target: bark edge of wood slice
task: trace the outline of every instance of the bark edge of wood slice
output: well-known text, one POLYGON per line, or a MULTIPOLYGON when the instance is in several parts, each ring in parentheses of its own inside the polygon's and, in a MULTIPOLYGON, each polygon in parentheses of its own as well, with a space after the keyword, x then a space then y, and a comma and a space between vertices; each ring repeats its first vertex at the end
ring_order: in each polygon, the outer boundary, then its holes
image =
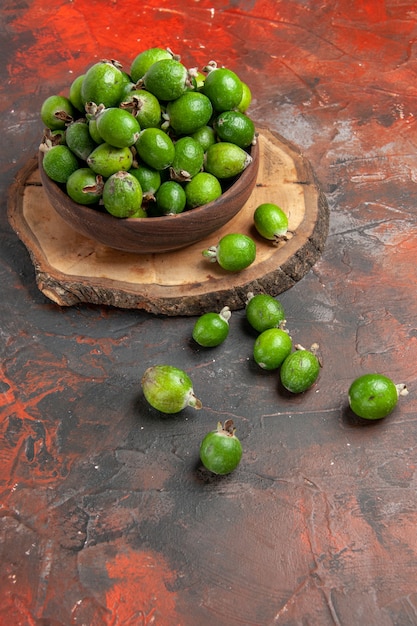
POLYGON ((8 195, 8 219, 13 229, 26 247, 34 267, 37 286, 45 296, 60 306, 70 306, 82 303, 97 304, 129 309, 141 309, 151 313, 171 316, 180 315, 199 315, 208 311, 217 311, 226 305, 232 310, 244 309, 248 292, 264 292, 276 296, 290 288, 306 274, 322 254, 328 233, 329 211, 325 196, 320 188, 310 163, 299 151, 281 136, 267 129, 258 127, 260 147, 260 158, 257 182, 251 196, 237 215, 223 227, 208 238, 186 248, 167 253, 143 255, 122 252, 101 245, 79 234, 64 222, 48 202, 40 180, 37 156, 29 160, 18 173, 8 195), (250 235, 256 241, 257 255, 255 262, 248 268, 238 273, 230 273, 204 258, 201 253, 203 249, 215 244, 227 232, 240 232, 250 235), (275 202, 288 214, 290 231, 294 233, 289 240, 276 247, 258 235, 253 224, 253 211, 262 202, 275 202))

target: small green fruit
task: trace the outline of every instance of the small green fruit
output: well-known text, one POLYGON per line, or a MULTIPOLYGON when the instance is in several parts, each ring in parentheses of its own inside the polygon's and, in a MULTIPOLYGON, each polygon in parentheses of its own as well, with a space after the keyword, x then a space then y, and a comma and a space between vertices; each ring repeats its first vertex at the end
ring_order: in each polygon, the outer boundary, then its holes
POLYGON ((234 272, 243 270, 253 263, 256 257, 256 247, 255 243, 249 236, 238 233, 229 233, 221 238, 216 247, 212 246, 202 252, 203 256, 207 258, 212 262, 217 262, 223 269, 234 272))
POLYGON ((230 110, 222 113, 214 120, 214 128, 222 141, 230 142, 237 145, 242 148, 247 148, 255 141, 255 127, 253 122, 247 115, 235 110, 230 110))
POLYGON ((101 111, 96 118, 98 132, 105 142, 117 148, 131 147, 137 141, 141 129, 138 121, 129 111, 116 107, 111 107, 101 111))
POLYGON ((121 148, 117 148, 105 142, 97 146, 90 154, 87 159, 88 166, 95 172, 101 175, 105 178, 109 178, 113 174, 122 170, 127 171, 131 168, 133 161, 133 155, 129 147, 121 148))
POLYGON ((199 92, 192 91, 188 91, 175 100, 168 103, 166 111, 166 115, 169 121, 170 127, 174 130, 177 135, 190 135, 209 122, 213 112, 213 108, 208 97, 199 92))
POLYGON ((158 61, 151 65, 143 77, 143 85, 149 91, 160 101, 168 102, 177 99, 187 90, 188 78, 188 71, 182 63, 172 58, 158 61))
POLYGON ((260 333, 268 329, 278 327, 285 321, 285 314, 284 309, 280 301, 268 294, 254 294, 249 292, 245 310, 246 318, 251 326, 260 333))
POLYGON ((282 241, 287 240, 288 224, 288 217, 280 207, 273 203, 263 203, 256 208, 254 214, 254 225, 260 235, 266 239, 270 240, 277 244, 282 241))
POLYGON ((93 139, 89 131, 89 125, 85 119, 81 118, 69 124, 66 130, 66 144, 77 157, 86 162, 86 160, 93 150, 97 147, 97 143, 93 139))
POLYGON ((186 183, 185 188, 187 203, 188 208, 195 208, 209 203, 220 197, 222 193, 222 188, 218 178, 207 172, 199 172, 192 178, 190 182, 186 183))
POLYGON ((396 406, 400 395, 405 395, 408 393, 405 384, 395 385, 391 379, 386 376, 377 373, 362 375, 353 381, 349 389, 348 395, 350 407, 355 414, 365 419, 374 420, 383 418, 390 414, 396 406))
POLYGON ((215 110, 219 112, 235 109, 240 104, 243 94, 243 90, 242 83, 236 73, 229 69, 225 68, 218 68, 213 66, 207 68, 209 72, 204 82, 202 89, 203 93, 209 98, 215 110))
POLYGON ((189 405, 196 409, 201 409, 202 405, 201 401, 197 399, 194 393, 191 378, 182 370, 170 365, 156 365, 148 368, 143 375, 141 382, 143 392, 146 399, 151 406, 157 410, 164 413, 171 414, 179 412, 189 405))
POLYGON ((289 355, 284 361, 280 370, 280 377, 282 385, 289 391, 293 393, 301 393, 307 390, 314 384, 318 377, 320 369, 320 364, 316 355, 311 351, 298 347, 296 351, 289 355))
POLYGON ((205 155, 205 170, 220 179, 226 179, 236 176, 245 170, 252 161, 251 155, 237 145, 226 141, 222 141, 214 144, 209 147, 205 155))
POLYGON ((208 312, 199 317, 195 323, 192 334, 194 341, 203 347, 216 347, 225 341, 229 333, 229 320, 231 316, 230 308, 226 306, 218 313, 212 312, 208 312))
POLYGON ((126 80, 122 72, 119 68, 117 62, 107 61, 100 61, 88 69, 84 76, 81 86, 80 94, 83 104, 92 103, 98 105, 102 104, 105 108, 117 106, 121 98, 126 80))
POLYGON ((98 203, 101 199, 104 185, 102 177, 97 175, 89 168, 80 168, 73 172, 69 177, 66 184, 66 190, 70 198, 76 202, 83 205, 89 205, 98 203))
POLYGON ((44 153, 42 165, 45 172, 48 176, 52 180, 58 183, 66 183, 71 174, 79 168, 79 164, 77 158, 67 146, 60 144, 46 149, 43 144, 39 147, 44 153))
POLYGON ((143 194, 139 181, 133 176, 125 171, 118 171, 107 179, 104 185, 103 192, 103 203, 106 210, 112 215, 119 218, 126 218, 136 216, 138 211, 141 207, 143 194))
POLYGON ((242 446, 235 434, 235 429, 232 420, 227 420, 224 425, 219 422, 216 430, 208 433, 203 439, 200 446, 200 458, 205 468, 214 473, 220 475, 225 475, 233 471, 240 463, 242 456, 242 446))
POLYGON ((253 351, 254 359, 257 364, 263 369, 268 370, 274 370, 281 366, 284 361, 289 355, 292 349, 292 340, 288 333, 283 328, 272 328, 264 331, 256 338, 253 351))
POLYGON ((72 121, 74 116, 75 110, 70 100, 64 96, 56 95, 51 95, 42 103, 40 114, 43 124, 48 128, 52 130, 62 130, 66 128, 66 125, 72 121))
POLYGON ((156 47, 145 50, 138 54, 133 61, 130 68, 130 74, 133 82, 135 83, 145 75, 151 65, 160 60, 167 59, 171 59, 173 56, 169 50, 156 47))

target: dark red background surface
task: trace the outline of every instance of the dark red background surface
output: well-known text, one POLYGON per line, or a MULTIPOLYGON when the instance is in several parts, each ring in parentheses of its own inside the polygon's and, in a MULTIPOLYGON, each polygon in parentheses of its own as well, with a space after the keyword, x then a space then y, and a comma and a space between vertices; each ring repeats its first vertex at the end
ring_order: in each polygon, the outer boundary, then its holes
POLYGON ((0 626, 137 626, 331 625, 402 626, 417 624, 416 455, 417 306, 416 5, 406 1, 214 0, 140 2, 100 0, 5 2, 1 6, 0 126, 1 130, 0 317, 1 347, 0 414, 0 626), (250 360, 254 336, 246 326, 243 311, 233 313, 229 340, 215 351, 198 350, 190 339, 193 318, 162 318, 138 312, 88 306, 60 309, 37 291, 29 255, 7 223, 6 196, 14 175, 36 151, 41 136, 40 105, 48 95, 67 89, 72 79, 99 58, 116 58, 128 65, 138 51, 154 45, 168 46, 181 53, 184 63, 201 65, 213 58, 237 71, 253 90, 252 117, 298 145, 314 167, 331 208, 330 232, 323 257, 302 281, 281 297, 293 337, 302 344, 320 343, 324 365, 318 383, 306 394, 291 398, 279 389, 276 373, 264 373, 250 360), (147 366, 165 361, 186 369, 205 408, 164 418, 144 403, 139 380, 147 366), (347 389, 356 375, 377 370, 409 386, 410 394, 387 420, 366 425, 353 420, 347 409, 347 389), (200 469, 197 449, 204 433, 226 418, 233 418, 244 448, 242 464, 232 475, 216 480, 200 469))

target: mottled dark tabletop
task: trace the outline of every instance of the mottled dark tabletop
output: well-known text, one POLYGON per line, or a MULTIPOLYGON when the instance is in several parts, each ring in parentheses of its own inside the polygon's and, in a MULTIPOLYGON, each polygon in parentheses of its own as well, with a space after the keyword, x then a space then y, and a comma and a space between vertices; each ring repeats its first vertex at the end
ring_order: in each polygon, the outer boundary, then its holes
POLYGON ((242 0, 74 1, 6 0, 1 5, 1 88, 0 363, 0 626, 241 626, 405 626, 417 624, 417 404, 417 154, 417 6, 411 2, 368 0, 242 0), (250 85, 254 96, 250 111, 252 118, 295 144, 313 167, 330 207, 330 230, 323 255, 303 279, 280 296, 293 337, 303 345, 319 342, 323 365, 318 382, 306 393, 292 397, 280 389, 277 372, 263 372, 251 358, 254 337, 241 310, 233 312, 229 339, 216 350, 198 349, 190 338, 194 317, 164 317, 140 311, 88 305, 60 308, 38 290, 29 253, 7 221, 7 193, 16 175, 37 150, 42 132, 39 109, 46 96, 66 90, 72 79, 99 58, 116 58, 127 64, 142 48, 163 45, 179 51, 184 62, 202 64, 213 58, 235 70, 250 85), (146 367, 166 361, 187 371, 204 406, 166 418, 145 403, 139 382, 146 367), (347 409, 347 390, 354 377, 374 370, 406 384, 410 392, 387 419, 363 425, 347 409), (223 478, 213 478, 199 466, 198 447, 205 432, 226 419, 233 418, 245 452, 238 470, 223 478))

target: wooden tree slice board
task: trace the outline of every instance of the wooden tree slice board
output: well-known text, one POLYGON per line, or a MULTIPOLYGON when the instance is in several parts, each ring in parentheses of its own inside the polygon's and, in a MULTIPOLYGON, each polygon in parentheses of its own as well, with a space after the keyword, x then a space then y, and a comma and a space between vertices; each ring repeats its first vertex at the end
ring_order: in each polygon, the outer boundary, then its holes
POLYGON ((126 253, 103 246, 79 234, 64 222, 49 203, 41 185, 36 157, 30 160, 18 174, 9 194, 8 215, 10 224, 28 250, 35 269, 37 286, 43 294, 60 306, 69 306, 81 303, 103 304, 122 308, 141 309, 157 314, 174 315, 196 315, 228 305, 232 311, 244 307, 248 292, 265 292, 275 296, 290 288, 305 275, 322 253, 328 230, 328 207, 324 195, 320 190, 309 162, 283 138, 266 129, 259 129, 260 162, 257 183, 249 199, 236 217, 208 239, 175 252, 145 255, 126 253), (248 268, 238 273, 231 273, 221 269, 217 263, 211 263, 201 255, 202 250, 217 243, 221 236, 229 232, 246 233, 255 239, 257 247, 256 261, 248 268), (262 202, 275 202, 286 212, 289 218, 289 228, 294 234, 290 239, 276 247, 256 233, 253 224, 253 210, 262 202))

